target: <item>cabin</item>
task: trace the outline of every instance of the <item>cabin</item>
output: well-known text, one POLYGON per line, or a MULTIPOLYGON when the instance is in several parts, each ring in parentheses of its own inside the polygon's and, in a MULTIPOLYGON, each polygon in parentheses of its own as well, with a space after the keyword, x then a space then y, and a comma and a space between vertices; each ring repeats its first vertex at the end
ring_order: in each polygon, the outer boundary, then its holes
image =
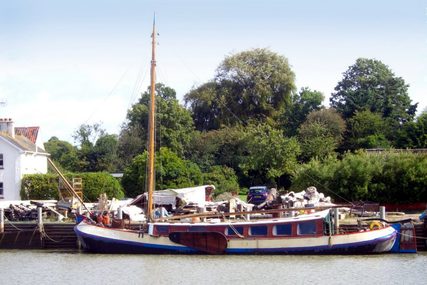
POLYGON ((49 154, 43 149, 37 146, 36 143, 39 127, 35 127, 15 128, 13 120, 9 118, 0 118, 0 200, 20 200, 21 181, 23 176, 27 174, 46 174, 48 167, 48 160, 49 154))

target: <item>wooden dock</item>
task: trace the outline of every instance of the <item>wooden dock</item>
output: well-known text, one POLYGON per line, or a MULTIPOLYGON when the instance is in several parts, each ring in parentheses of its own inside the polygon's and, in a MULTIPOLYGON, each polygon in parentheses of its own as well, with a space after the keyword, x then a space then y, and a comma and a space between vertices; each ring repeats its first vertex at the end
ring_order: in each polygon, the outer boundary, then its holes
POLYGON ((4 224, 4 229, 3 233, 0 233, 0 249, 79 249, 76 235, 73 229, 75 225, 74 223, 64 223, 58 222, 48 223, 44 223, 40 229, 39 223, 29 222, 18 222, 8 223, 8 222, 4 224))

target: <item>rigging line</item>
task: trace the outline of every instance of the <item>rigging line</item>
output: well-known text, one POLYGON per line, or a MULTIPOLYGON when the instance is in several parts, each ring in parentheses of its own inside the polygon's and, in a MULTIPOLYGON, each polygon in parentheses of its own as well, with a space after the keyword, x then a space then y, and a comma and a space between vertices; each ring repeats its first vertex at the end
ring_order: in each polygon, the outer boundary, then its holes
POLYGON ((137 97, 141 96, 142 90, 142 85, 146 78, 148 73, 149 68, 147 66, 145 70, 144 71, 142 67, 139 70, 133 89, 131 93, 130 99, 128 103, 128 108, 135 102, 137 97))
POLYGON ((350 201, 338 194, 332 190, 324 184, 321 183, 316 180, 318 179, 316 179, 310 175, 306 173, 303 173, 303 175, 304 175, 311 179, 320 185, 324 187, 324 189, 334 194, 340 198, 344 200, 352 205, 354 205, 353 202, 350 201))
MULTIPOLYGON (((107 95, 107 96, 104 97, 103 103, 105 103, 111 96, 116 90, 119 85, 125 76, 128 72, 130 68, 128 68, 121 76, 119 79, 107 95)), ((97 112, 102 108, 92 108, 93 111, 89 116, 84 122, 86 125, 90 120, 93 116, 94 116, 96 112, 97 112)))

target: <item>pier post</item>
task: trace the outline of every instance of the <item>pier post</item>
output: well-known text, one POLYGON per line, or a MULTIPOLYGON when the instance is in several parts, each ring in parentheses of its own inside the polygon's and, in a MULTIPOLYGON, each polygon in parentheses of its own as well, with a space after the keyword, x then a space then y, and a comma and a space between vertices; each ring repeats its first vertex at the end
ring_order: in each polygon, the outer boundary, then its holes
POLYGON ((4 233, 4 209, 2 208, 0 208, 0 233, 4 233))
POLYGON ((117 210, 117 218, 121 220, 123 219, 123 211, 121 207, 120 206, 117 210))
POLYGON ((338 208, 334 208, 333 210, 334 216, 334 221, 335 233, 339 234, 339 210, 338 208))
POLYGON ((379 209, 380 218, 384 220, 385 220, 386 216, 385 206, 380 206, 379 209))
POLYGON ((42 207, 38 207, 37 209, 38 213, 38 225, 40 233, 42 231, 43 223, 42 211, 42 207))

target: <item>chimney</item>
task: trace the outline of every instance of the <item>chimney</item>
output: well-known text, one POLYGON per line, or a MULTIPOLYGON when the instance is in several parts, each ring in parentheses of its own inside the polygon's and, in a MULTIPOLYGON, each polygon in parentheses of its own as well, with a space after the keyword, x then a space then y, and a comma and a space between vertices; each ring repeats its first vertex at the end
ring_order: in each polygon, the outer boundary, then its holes
POLYGON ((14 124, 12 119, 10 118, 0 118, 0 132, 6 133, 7 134, 13 138, 15 137, 14 124))

